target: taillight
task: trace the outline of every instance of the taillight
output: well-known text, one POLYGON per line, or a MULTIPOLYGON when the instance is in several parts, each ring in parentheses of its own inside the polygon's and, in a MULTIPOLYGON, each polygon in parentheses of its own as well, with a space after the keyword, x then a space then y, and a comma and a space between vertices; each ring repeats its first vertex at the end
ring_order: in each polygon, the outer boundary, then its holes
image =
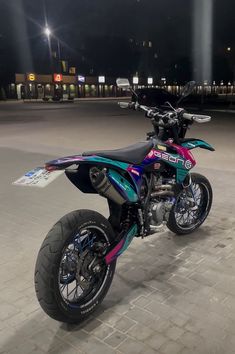
POLYGON ((57 166, 49 165, 45 165, 44 167, 48 172, 52 172, 53 171, 58 170, 57 166))

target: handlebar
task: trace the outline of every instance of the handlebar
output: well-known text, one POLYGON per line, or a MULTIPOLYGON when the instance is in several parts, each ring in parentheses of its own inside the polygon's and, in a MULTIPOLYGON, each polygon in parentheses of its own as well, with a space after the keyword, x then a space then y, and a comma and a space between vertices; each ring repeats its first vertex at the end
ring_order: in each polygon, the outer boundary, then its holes
POLYGON ((196 121, 198 123, 206 123, 211 121, 211 117, 206 115, 202 115, 186 113, 183 113, 183 118, 187 120, 194 121, 196 121))
POLYGON ((137 109, 141 110, 145 112, 147 117, 152 119, 154 125, 161 127, 167 127, 165 128, 175 125, 179 120, 180 122, 180 117, 191 122, 204 123, 210 122, 211 121, 211 117, 207 115, 202 115, 187 113, 182 109, 179 109, 175 111, 163 111, 159 109, 155 108, 151 108, 147 106, 138 104, 138 102, 118 102, 119 106, 124 109, 127 108, 133 109, 137 110, 137 109), (157 120, 158 117, 158 122, 157 120))

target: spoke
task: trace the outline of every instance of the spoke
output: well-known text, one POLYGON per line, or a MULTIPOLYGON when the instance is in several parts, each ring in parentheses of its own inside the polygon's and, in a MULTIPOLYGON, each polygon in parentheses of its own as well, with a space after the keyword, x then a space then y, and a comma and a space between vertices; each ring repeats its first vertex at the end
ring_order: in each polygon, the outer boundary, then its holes
POLYGON ((64 290, 66 285, 68 284, 66 282, 64 285, 63 283, 60 289, 62 293, 63 291, 64 290))

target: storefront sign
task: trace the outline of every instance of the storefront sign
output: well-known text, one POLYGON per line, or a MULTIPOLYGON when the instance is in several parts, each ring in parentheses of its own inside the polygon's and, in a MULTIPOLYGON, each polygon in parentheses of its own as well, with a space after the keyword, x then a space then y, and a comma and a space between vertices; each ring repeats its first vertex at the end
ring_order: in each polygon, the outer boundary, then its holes
POLYGON ((69 74, 74 74, 75 76, 76 72, 76 67, 70 67, 69 70, 69 74))
POLYGON ((54 76, 54 82, 58 82, 56 83, 61 82, 63 81, 63 77, 62 74, 59 74, 55 73, 54 76))
POLYGON ((83 83, 85 83, 85 77, 81 75, 78 75, 78 82, 83 83))
POLYGON ((27 81, 31 81, 32 82, 36 80, 36 75, 34 73, 31 73, 27 74, 27 81))
POLYGON ((99 76, 98 78, 98 82, 101 83, 105 83, 105 76, 99 76))
POLYGON ((139 82, 139 78, 136 76, 134 77, 133 78, 132 82, 133 80, 133 84, 137 84, 138 86, 139 82))

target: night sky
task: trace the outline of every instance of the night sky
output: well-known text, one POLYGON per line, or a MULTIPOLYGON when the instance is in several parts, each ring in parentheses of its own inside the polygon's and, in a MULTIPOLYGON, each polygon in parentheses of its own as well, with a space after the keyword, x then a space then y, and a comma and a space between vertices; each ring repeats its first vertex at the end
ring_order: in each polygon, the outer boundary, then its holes
MULTIPOLYGON (((167 76, 171 80, 185 81, 192 78, 193 0, 43 0, 0 0, 0 81, 8 80, 10 74, 17 72, 28 72, 32 71, 44 73, 50 72, 48 42, 43 30, 47 21, 55 38, 52 38, 52 50, 57 51, 57 37, 61 44, 62 59, 68 60, 70 66, 76 66, 77 72, 86 75, 104 74, 108 76, 131 76, 137 73, 141 75, 167 76)), ((234 0, 214 0, 213 31, 213 79, 218 80, 233 80, 235 61, 235 7, 234 0), (226 47, 231 47, 231 53, 226 52, 226 47)))

